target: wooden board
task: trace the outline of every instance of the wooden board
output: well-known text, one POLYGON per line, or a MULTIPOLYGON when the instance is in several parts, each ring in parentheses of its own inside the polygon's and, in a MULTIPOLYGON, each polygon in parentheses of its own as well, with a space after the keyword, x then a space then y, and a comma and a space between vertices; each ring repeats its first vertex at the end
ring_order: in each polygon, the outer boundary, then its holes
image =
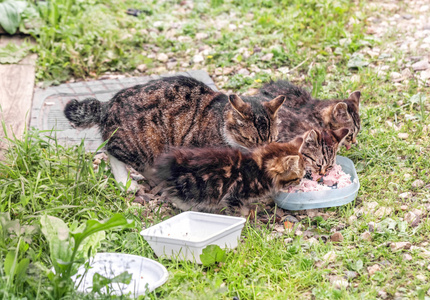
MULTIPOLYGON (((0 120, 5 122, 7 130, 7 134, 10 138, 14 135, 21 138, 25 128, 29 124, 32 101, 35 77, 35 64, 37 56, 32 53, 17 64, 0 64, 0 120)), ((22 43, 23 38, 15 36, 14 37, 0 36, 0 47, 4 46, 11 42, 18 44, 22 43)), ((2 128, 0 131, 0 151, 7 147, 7 143, 3 138, 5 134, 2 128)), ((0 159, 3 157, 0 152, 0 159)))

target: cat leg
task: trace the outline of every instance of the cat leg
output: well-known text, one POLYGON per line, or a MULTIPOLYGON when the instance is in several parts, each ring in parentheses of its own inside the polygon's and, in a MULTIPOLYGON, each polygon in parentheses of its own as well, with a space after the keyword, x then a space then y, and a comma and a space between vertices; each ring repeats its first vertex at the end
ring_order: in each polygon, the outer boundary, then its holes
POLYGON ((113 156, 109 154, 108 154, 111 167, 111 170, 113 174, 115 179, 118 183, 122 183, 125 187, 127 183, 128 180, 131 180, 131 183, 129 189, 128 187, 128 191, 135 192, 140 189, 137 183, 138 182, 133 181, 129 175, 125 164, 113 156))

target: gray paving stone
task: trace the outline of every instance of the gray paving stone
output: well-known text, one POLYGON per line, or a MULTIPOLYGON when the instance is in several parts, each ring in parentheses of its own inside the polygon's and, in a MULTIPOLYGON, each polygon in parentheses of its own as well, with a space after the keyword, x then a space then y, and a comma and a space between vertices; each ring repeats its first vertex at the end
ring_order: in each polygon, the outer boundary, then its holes
MULTIPOLYGON (((34 127, 41 130, 51 130, 45 134, 53 137, 55 136, 60 144, 70 146, 80 144, 83 138, 85 147, 89 151, 95 151, 101 144, 102 140, 97 128, 83 129, 73 129, 63 114, 64 107, 69 100, 74 99, 82 100, 89 97, 94 97, 101 101, 108 101, 121 89, 133 86, 137 84, 143 84, 154 79, 161 78, 161 76, 155 75, 142 77, 130 77, 114 79, 83 82, 70 83, 44 89, 36 89, 33 98, 33 104, 30 121, 30 127, 34 127)), ((202 81, 213 89, 217 90, 215 84, 210 77, 205 71, 196 70, 166 75, 162 75, 163 77, 181 75, 192 77, 202 81)))

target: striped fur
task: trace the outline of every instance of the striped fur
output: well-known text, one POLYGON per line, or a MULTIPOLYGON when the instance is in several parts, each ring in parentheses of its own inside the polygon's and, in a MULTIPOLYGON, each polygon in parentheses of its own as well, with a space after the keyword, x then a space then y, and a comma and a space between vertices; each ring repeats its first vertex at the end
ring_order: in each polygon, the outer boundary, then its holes
POLYGON ((64 112, 67 118, 77 127, 87 127, 98 125, 104 140, 108 140, 106 147, 108 153, 124 163, 143 173, 148 165, 152 164, 155 158, 173 146, 188 146, 200 147, 212 145, 218 145, 240 147, 247 149, 273 141, 277 140, 277 111, 284 101, 286 97, 280 96, 270 101, 263 103, 259 101, 244 101, 239 97, 235 95, 228 96, 214 91, 204 84, 192 78, 181 76, 163 78, 122 90, 115 95, 109 102, 101 103, 95 99, 88 99, 81 102, 73 100, 68 103, 64 112))
POLYGON ((358 90, 354 92, 347 99, 335 100, 323 100, 313 99, 307 91, 288 82, 289 81, 280 80, 273 82, 273 81, 263 86, 260 90, 260 97, 267 99, 271 99, 277 95, 283 95, 288 98, 284 103, 282 108, 287 109, 297 115, 298 119, 305 122, 310 123, 311 126, 303 130, 305 131, 312 127, 319 130, 338 130, 342 128, 349 128, 349 133, 339 146, 345 145, 349 149, 351 145, 356 143, 356 138, 360 129, 359 105, 361 94, 358 90))
POLYGON ((252 207, 259 203, 261 199, 285 187, 299 183, 304 174, 304 162, 299 150, 303 142, 303 138, 298 138, 288 143, 272 143, 255 149, 251 152, 244 153, 237 149, 223 148, 177 148, 168 153, 163 155, 156 161, 155 166, 156 173, 160 180, 165 181, 167 186, 166 192, 170 200, 183 210, 191 210, 214 213, 237 214, 247 215, 252 207))

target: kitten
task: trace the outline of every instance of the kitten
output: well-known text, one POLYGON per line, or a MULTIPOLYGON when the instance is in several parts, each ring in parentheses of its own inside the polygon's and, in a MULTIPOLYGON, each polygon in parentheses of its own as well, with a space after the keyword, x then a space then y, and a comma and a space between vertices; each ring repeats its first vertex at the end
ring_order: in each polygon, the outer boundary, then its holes
POLYGON ((313 99, 311 95, 305 90, 292 84, 288 81, 281 80, 273 82, 271 82, 264 85, 259 92, 262 97, 267 99, 279 95, 285 95, 287 99, 282 106, 290 109, 294 112, 301 118, 316 125, 320 125, 321 129, 337 130, 341 128, 347 128, 351 131, 344 141, 339 146, 345 145, 346 149, 350 149, 352 144, 356 144, 356 138, 360 128, 359 104, 361 95, 359 91, 352 92, 348 99, 338 100, 323 100, 313 99))
POLYGON ((336 161, 336 155, 338 150, 350 133, 350 130, 346 127, 335 130, 326 129, 296 113, 290 109, 283 106, 278 113, 279 120, 280 122, 278 126, 279 129, 278 142, 287 142, 292 140, 298 136, 304 136, 306 146, 301 152, 304 157, 306 169, 308 172, 317 173, 324 176, 334 165, 336 161))
MULTIPOLYGON (((103 103, 93 98, 89 98, 82 101, 72 100, 68 102, 64 110, 65 116, 74 126, 84 128, 95 126, 99 126, 103 139, 107 140, 106 149, 109 154, 113 173, 117 181, 126 184, 128 175, 125 164, 129 165, 139 172, 144 173, 146 168, 151 165, 156 157, 168 150, 170 146, 188 146, 201 147, 213 145, 229 146, 247 149, 277 140, 278 135, 277 124, 277 112, 285 100, 285 96, 277 96, 273 100, 262 103, 256 100, 252 101, 244 101, 237 95, 228 96, 222 93, 213 91, 210 87, 195 79, 183 76, 176 76, 154 80, 144 84, 121 90, 109 101, 103 103)), ((137 185, 132 181, 132 189, 136 189, 137 185)))
POLYGON ((239 213, 244 216, 248 215, 253 206, 259 203, 262 198, 289 186, 298 184, 304 175, 304 161, 299 151, 303 143, 303 138, 299 137, 288 143, 273 143, 253 149, 253 151, 244 153, 238 149, 224 148, 177 148, 161 156, 155 163, 155 171, 160 180, 165 181, 166 187, 165 193, 169 196, 170 200, 183 210, 191 210, 214 213, 235 214, 239 213))

